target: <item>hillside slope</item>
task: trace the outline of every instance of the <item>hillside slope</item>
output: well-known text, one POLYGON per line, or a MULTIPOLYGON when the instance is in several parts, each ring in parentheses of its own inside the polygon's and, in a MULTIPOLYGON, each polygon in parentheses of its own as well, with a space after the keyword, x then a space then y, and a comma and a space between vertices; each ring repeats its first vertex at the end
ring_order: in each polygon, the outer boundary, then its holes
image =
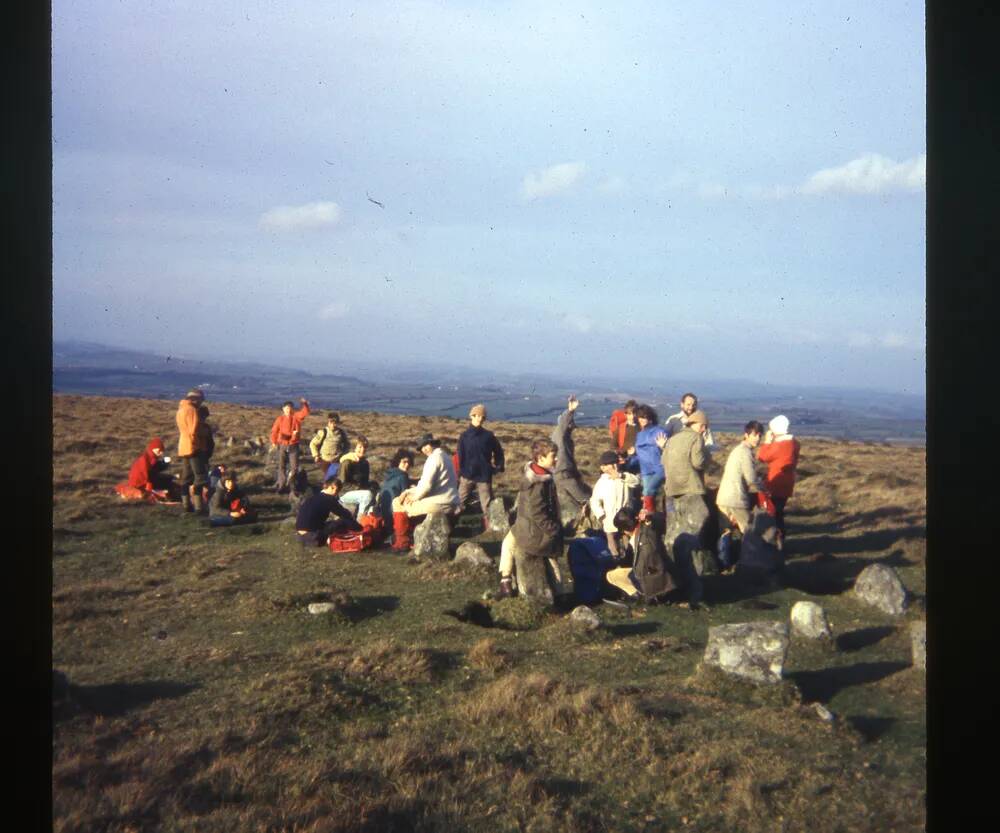
MULTIPOLYGON (((496 574, 376 551, 345 556, 300 550, 279 522, 287 515, 286 499, 259 491, 274 479, 264 457, 251 457, 239 443, 269 429, 275 410, 209 402, 218 432, 216 458, 236 467, 262 513, 259 525, 219 532, 174 507, 125 505, 110 491, 151 436, 161 435, 174 453, 176 401, 54 396, 53 659, 71 683, 55 703, 53 795, 55 830, 664 830, 916 830, 924 828, 925 720, 923 672, 911 667, 907 623, 924 617, 925 567, 924 449, 804 440, 797 491, 788 508, 789 562, 779 589, 751 594, 727 576, 706 580, 706 608, 693 612, 665 605, 622 612, 598 608, 604 627, 589 636, 578 632, 557 612, 533 619, 523 610, 522 629, 481 628, 452 615, 496 585, 496 574), (832 646, 793 640, 786 667, 788 684, 765 690, 719 680, 697 670, 711 624, 787 618, 791 604, 806 598, 826 608, 836 636, 832 646), (914 598, 906 615, 895 619, 863 606, 845 592, 863 567, 876 561, 894 566, 914 598), (340 593, 354 599, 338 616, 310 616, 307 602, 340 593), (823 703, 838 716, 832 726, 816 718, 811 703, 823 703)), ((430 430, 452 448, 465 423, 446 418, 341 413, 346 430, 370 437, 373 475, 378 480, 394 450, 430 430)), ((490 422, 509 458, 496 490, 511 497, 531 441, 552 427, 490 422)), ((578 463, 592 483, 606 436, 598 428, 577 431, 578 463)), ((477 515, 463 517, 453 543, 475 538, 496 557, 498 536, 479 533, 477 515)), ((319 413, 306 421, 307 437, 325 422, 319 413)), ((725 454, 738 438, 717 435, 725 454)))

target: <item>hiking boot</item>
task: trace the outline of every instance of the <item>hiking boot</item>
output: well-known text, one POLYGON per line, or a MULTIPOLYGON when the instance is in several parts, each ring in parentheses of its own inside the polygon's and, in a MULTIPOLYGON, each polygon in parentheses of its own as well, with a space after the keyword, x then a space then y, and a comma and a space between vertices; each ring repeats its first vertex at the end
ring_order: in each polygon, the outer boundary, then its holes
POLYGON ((194 512, 197 514, 205 514, 207 510, 202 496, 200 493, 196 493, 189 498, 194 512))

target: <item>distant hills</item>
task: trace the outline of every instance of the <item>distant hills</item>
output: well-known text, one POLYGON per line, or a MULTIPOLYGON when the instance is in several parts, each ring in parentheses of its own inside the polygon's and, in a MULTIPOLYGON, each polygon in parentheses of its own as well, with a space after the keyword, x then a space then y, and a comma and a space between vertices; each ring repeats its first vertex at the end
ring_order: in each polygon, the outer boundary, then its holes
POLYGON ((204 389, 210 400, 260 405, 306 396, 316 409, 335 408, 409 414, 433 414, 464 418, 471 403, 486 402, 491 418, 523 422, 554 422, 569 392, 576 393, 582 401, 577 420, 583 425, 605 423, 613 409, 630 397, 657 407, 662 419, 677 410, 679 393, 693 389, 717 430, 736 431, 751 417, 765 421, 780 412, 790 417, 794 433, 860 440, 923 443, 925 436, 925 402, 923 397, 871 391, 765 385, 739 380, 694 380, 570 378, 556 374, 526 373, 491 373, 485 380, 481 370, 448 364, 385 367, 351 362, 352 375, 321 373, 254 362, 181 355, 166 355, 82 342, 55 342, 53 346, 53 392, 175 399, 195 385, 204 389))

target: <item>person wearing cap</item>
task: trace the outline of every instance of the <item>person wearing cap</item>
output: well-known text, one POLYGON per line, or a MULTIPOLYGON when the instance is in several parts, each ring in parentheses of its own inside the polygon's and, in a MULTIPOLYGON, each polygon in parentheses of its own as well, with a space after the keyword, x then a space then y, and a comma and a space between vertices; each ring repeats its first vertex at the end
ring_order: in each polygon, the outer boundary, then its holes
POLYGON ((198 447, 203 438, 198 436, 200 418, 198 409, 204 401, 204 393, 198 389, 191 389, 179 403, 176 415, 176 422, 179 432, 178 455, 181 465, 179 481, 182 492, 182 503, 184 512, 201 511, 203 507, 201 489, 207 482, 208 469, 207 459, 198 447))
POLYGON ((219 486, 213 493, 209 505, 209 522, 212 527, 228 526, 251 523, 257 520, 256 511, 251 508, 249 499, 243 491, 238 487, 236 473, 231 470, 227 470, 222 475, 219 486))
POLYGON ((745 425, 742 439, 729 454, 723 472, 716 499, 716 503, 722 517, 728 520, 729 524, 738 528, 741 533, 745 533, 750 521, 752 505, 750 494, 765 490, 758 477, 755 467, 754 449, 758 448, 763 432, 763 426, 757 420, 752 420, 745 425))
POLYGON ((463 511, 471 498, 473 489, 477 490, 483 517, 483 526, 487 526, 487 508, 493 497, 492 488, 492 477, 503 472, 505 463, 503 449, 494 434, 482 426, 486 416, 486 407, 481 403, 473 406, 469 413, 470 425, 459 437, 457 449, 459 484, 459 512, 463 511))
MULTIPOLYGON (((680 403, 680 411, 668 417, 664 424, 668 438, 681 431, 689 423, 691 416, 698 410, 698 397, 692 393, 688 392, 682 395, 680 403)), ((710 454, 717 450, 718 446, 716 445, 710 428, 706 427, 703 435, 705 451, 710 454)))
POLYGON ((785 520, 784 511, 788 500, 793 494, 797 464, 800 452, 800 442, 789 432, 790 424, 788 418, 783 415, 778 415, 769 422, 768 429, 758 450, 758 460, 768 463, 768 471, 765 478, 765 483, 776 510, 775 517, 779 546, 782 546, 785 533, 785 520))
POLYGON ((412 546, 412 532, 418 518, 434 512, 455 513, 459 509, 458 483, 452 461, 431 433, 425 433, 414 444, 426 458, 420 478, 416 486, 406 489, 392 501, 393 517, 393 549, 398 551, 407 550, 412 546))
POLYGON ((289 480, 295 477, 298 470, 299 444, 302 424, 310 412, 309 402, 304 398, 300 398, 301 409, 293 412, 293 404, 290 400, 283 403, 282 412, 275 420, 271 427, 270 440, 272 449, 276 448, 278 453, 275 492, 284 492, 288 487, 289 480))
POLYGON ((619 510, 632 503, 635 490, 639 485, 639 478, 636 474, 620 471, 618 464, 618 454, 614 451, 605 451, 599 459, 601 474, 594 487, 590 502, 591 514, 597 524, 600 524, 606 536, 609 550, 613 556, 619 556, 621 534, 615 525, 614 520, 619 510))

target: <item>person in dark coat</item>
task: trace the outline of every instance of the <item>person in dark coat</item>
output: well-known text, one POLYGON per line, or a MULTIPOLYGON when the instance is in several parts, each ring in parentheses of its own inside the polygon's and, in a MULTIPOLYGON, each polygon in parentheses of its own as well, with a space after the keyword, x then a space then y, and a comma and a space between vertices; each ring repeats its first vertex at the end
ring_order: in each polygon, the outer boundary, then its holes
POLYGON ((356 531, 361 529, 361 525, 356 522, 348 509, 341 504, 338 497, 342 484, 338 478, 330 478, 324 481, 323 488, 318 493, 307 498, 300 506, 296 518, 296 539, 304 546, 325 546, 330 535, 346 530, 356 531), (336 520, 328 520, 331 514, 336 515, 336 520))
POLYGON ((238 486, 235 472, 227 470, 223 474, 219 484, 213 493, 209 505, 209 521, 211 526, 228 526, 251 523, 257 520, 257 512, 251 507, 249 499, 243 491, 238 486))
POLYGON ((582 479, 575 460, 575 445, 573 434, 575 427, 574 413, 580 404, 577 398, 571 395, 568 399, 566 409, 559 417, 557 423, 550 436, 557 449, 557 459, 553 473, 559 495, 560 501, 579 510, 581 520, 589 514, 589 500, 592 493, 592 487, 587 485, 582 479))
POLYGON ((393 520, 392 501, 413 484, 407 473, 414 463, 414 452, 400 448, 393 456, 390 462, 390 466, 384 474, 379 495, 379 504, 381 513, 388 528, 392 528, 393 520))
POLYGON ((469 415, 471 425, 459 436, 457 453, 458 459, 460 513, 464 510, 471 497, 473 489, 477 489, 483 517, 484 528, 487 524, 486 511, 493 496, 492 489, 492 477, 504 471, 504 458, 503 449, 493 433, 481 426, 486 418, 486 408, 482 403, 474 405, 470 410, 469 415))

